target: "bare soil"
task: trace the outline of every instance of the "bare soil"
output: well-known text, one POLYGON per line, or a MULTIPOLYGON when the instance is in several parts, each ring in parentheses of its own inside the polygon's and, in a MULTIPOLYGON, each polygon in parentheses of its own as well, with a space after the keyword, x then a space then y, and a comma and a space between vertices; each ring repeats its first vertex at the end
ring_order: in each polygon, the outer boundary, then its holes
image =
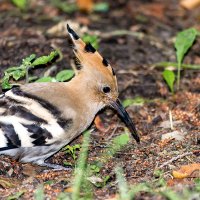
MULTIPOLYGON (((172 171, 177 170, 183 165, 195 163, 200 163, 200 74, 198 70, 181 70, 181 89, 172 96, 162 77, 163 68, 154 68, 154 64, 163 61, 176 62, 176 57, 173 42, 178 31, 191 27, 199 29, 200 17, 199 7, 189 12, 181 7, 178 0, 153 0, 149 1, 143 0, 112 0, 106 1, 110 4, 109 12, 101 13, 96 12, 88 14, 77 11, 71 14, 67 14, 55 7, 48 1, 41 0, 32 2, 27 12, 22 12, 8 1, 0 1, 0 72, 1 78, 5 69, 11 66, 19 65, 22 59, 35 52, 39 56, 49 54, 55 47, 60 49, 63 55, 62 60, 58 61, 52 75, 63 69, 70 68, 70 60, 72 52, 67 40, 67 36, 48 35, 46 31, 59 22, 69 20, 86 26, 91 31, 100 31, 99 51, 112 63, 117 75, 121 100, 138 96, 148 100, 141 106, 131 106, 126 109, 136 125, 141 138, 141 144, 137 144, 133 140, 107 163, 100 172, 103 178, 108 174, 111 178, 104 188, 94 188, 95 199, 108 199, 115 196, 118 190, 113 168, 120 163, 124 170, 125 177, 130 184, 135 184, 143 182, 149 182, 155 180, 154 171, 158 169, 164 170, 164 178, 168 185, 176 191, 181 191, 194 185, 194 178, 199 177, 199 173, 195 176, 179 180, 172 177, 172 171), (175 130, 184 134, 184 138, 180 140, 173 139, 161 140, 163 135, 175 130), (131 31, 142 35, 121 34, 113 36, 112 31, 120 31, 122 30, 131 31), (171 111, 174 124, 174 130, 169 127, 169 111, 171 111), (187 154, 171 162, 168 160, 186 153, 187 154), (109 33, 105 38, 105 33, 109 33)), ((1 155, 0 168, 0 199, 5 199, 19 191, 25 191, 19 199, 33 199, 33 194, 40 184, 44 184, 45 192, 47 199, 55 199, 60 192, 65 191, 69 188, 73 170, 54 172, 44 172, 42 168, 28 164, 23 164, 1 155), (54 179, 54 184, 46 183, 54 179)), ((88 163, 92 162, 101 154, 109 140, 124 132, 124 125, 114 111, 106 109, 99 114, 105 126, 109 128, 106 132, 102 132, 92 124, 95 129, 92 134, 88 163)), ((198 38, 183 62, 191 64, 200 64, 200 41, 198 38)), ((50 162, 63 165, 63 161, 74 163, 73 158, 62 151, 51 157, 50 162)), ((163 197, 152 194, 141 193, 137 195, 137 199, 165 199, 163 197)), ((32 70, 33 75, 41 76, 50 66, 32 70)), ((70 144, 82 143, 82 135, 70 144)))

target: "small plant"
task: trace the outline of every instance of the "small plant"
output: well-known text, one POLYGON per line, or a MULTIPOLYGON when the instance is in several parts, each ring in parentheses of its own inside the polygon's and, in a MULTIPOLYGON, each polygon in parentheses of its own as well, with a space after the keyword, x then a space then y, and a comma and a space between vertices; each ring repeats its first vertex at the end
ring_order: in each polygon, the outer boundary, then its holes
POLYGON ((12 3, 21 10, 26 10, 28 4, 28 0, 12 0, 12 3))
POLYGON ((92 165, 88 165, 88 166, 94 175, 95 174, 100 172, 100 167, 96 164, 90 164, 92 165))
POLYGON ((165 67, 173 66, 177 68, 177 76, 175 77, 174 71, 166 70, 162 73, 163 77, 169 87, 171 92, 174 93, 174 85, 175 79, 177 79, 177 89, 181 88, 180 87, 180 75, 181 69, 191 69, 198 70, 200 69, 200 65, 184 64, 183 61, 185 56, 193 44, 196 39, 196 37, 200 35, 200 34, 197 30, 193 28, 190 28, 178 33, 175 40, 174 46, 176 50, 177 63, 171 62, 161 62, 154 65, 157 67, 162 67, 167 68, 165 67))
POLYGON ((125 108, 131 106, 131 105, 140 106, 145 105, 143 104, 147 101, 143 98, 141 97, 134 97, 136 98, 129 99, 125 99, 122 103, 125 108))
POLYGON ((187 29, 179 33, 178 34, 176 38, 175 44, 174 44, 176 49, 176 53, 178 65, 177 82, 177 89, 179 89, 180 85, 180 76, 181 66, 183 59, 185 55, 191 47, 193 44, 196 38, 197 34, 198 33, 196 29, 192 28, 188 29, 187 29))
POLYGON ((13 87, 15 85, 19 85, 16 83, 11 83, 12 80, 17 81, 25 77, 26 75, 27 82, 31 81, 36 80, 35 82, 62 82, 70 80, 74 75, 74 71, 69 69, 63 70, 57 73, 55 77, 47 76, 42 77, 38 79, 38 77, 28 77, 28 70, 35 67, 43 65, 47 65, 47 64, 51 63, 58 58, 59 54, 59 52, 58 51, 54 51, 49 54, 49 55, 36 58, 36 55, 34 54, 31 55, 22 60, 22 64, 20 66, 12 67, 9 68, 4 71, 4 76, 1 81, 2 90, 3 89, 9 89, 13 87))
POLYGON ((51 62, 59 56, 58 51, 53 51, 47 56, 42 56, 38 58, 37 59, 35 54, 33 54, 31 55, 22 60, 22 64, 20 66, 12 67, 9 68, 4 71, 4 76, 1 82, 2 89, 8 89, 12 88, 13 85, 17 85, 16 84, 10 83, 11 79, 17 81, 20 79, 25 77, 26 75, 28 78, 28 70, 37 66, 45 65, 51 62))
POLYGON ((42 77, 36 80, 36 82, 62 82, 70 80, 74 75, 74 71, 72 70, 66 69, 68 70, 63 70, 57 73, 55 77, 48 76, 44 77, 42 77))
POLYGON ((116 137, 112 140, 108 146, 99 157, 97 161, 97 166, 101 168, 104 164, 110 160, 117 152, 118 151, 122 149, 123 147, 127 145, 130 140, 129 134, 127 133, 123 133, 125 134, 122 134, 116 137))
POLYGON ((81 147, 80 144, 77 144, 72 146, 68 145, 65 147, 63 149, 64 152, 70 154, 75 161, 77 157, 76 155, 76 151, 79 150, 80 150, 81 147))

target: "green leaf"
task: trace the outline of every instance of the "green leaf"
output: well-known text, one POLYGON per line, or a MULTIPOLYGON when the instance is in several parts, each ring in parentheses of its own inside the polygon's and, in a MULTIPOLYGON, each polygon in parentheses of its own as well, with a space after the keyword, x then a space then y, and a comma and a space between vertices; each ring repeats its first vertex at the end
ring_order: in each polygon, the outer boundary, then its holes
POLYGON ((106 153, 104 154, 106 159, 107 160, 111 158, 115 153, 121 149, 129 142, 130 138, 128 133, 123 133, 125 134, 122 134, 114 138, 111 143, 107 150, 103 153, 106 153))
POLYGON ((130 140, 129 135, 128 133, 123 133, 125 134, 122 134, 114 138, 112 143, 112 147, 114 147, 114 148, 119 150, 122 146, 126 145, 129 141, 130 140))
POLYGON ((102 168, 105 163, 109 160, 115 155, 117 151, 121 150, 130 140, 129 133, 125 133, 123 134, 122 134, 116 137, 111 141, 109 145, 98 158, 96 161, 96 165, 100 168, 102 168))
POLYGON ((96 49, 100 48, 99 47, 99 40, 98 36, 94 35, 84 34, 82 38, 85 43, 91 43, 92 46, 96 49))
POLYGON ((175 44, 174 45, 176 49, 176 53, 178 64, 178 69, 177 80, 178 88, 179 90, 180 80, 180 76, 181 64, 183 60, 184 56, 187 52, 189 49, 193 44, 196 38, 197 34, 197 30, 193 28, 189 28, 181 32, 179 32, 176 38, 175 44))
POLYGON ((15 67, 10 67, 5 70, 5 72, 9 73, 20 69, 22 68, 18 66, 13 66, 15 67))
POLYGON ((78 8, 76 4, 74 3, 70 3, 66 1, 58 0, 51 0, 51 3, 56 7, 62 11, 66 13, 70 14, 78 10, 78 8))
POLYGON ((14 80, 18 80, 22 77, 25 76, 25 71, 19 70, 14 71, 12 72, 12 76, 14 80))
POLYGON ((63 161, 64 166, 68 166, 73 167, 73 164, 69 162, 65 161, 63 161))
POLYGON ((37 200, 45 200, 45 197, 43 185, 42 187, 41 185, 35 190, 34 195, 34 199, 37 200))
MULTIPOLYGON (((51 55, 45 56, 39 57, 39 58, 35 60, 36 56, 35 54, 31 54, 31 55, 27 57, 22 60, 22 64, 19 66, 13 66, 9 68, 4 71, 4 76, 1 81, 1 85, 3 89, 10 89, 15 84, 12 84, 9 82, 12 77, 16 81, 20 79, 20 78, 24 78, 27 73, 29 68, 36 66, 34 65, 45 64, 53 60, 58 54, 58 52, 56 51, 54 51, 49 54, 51 55)), ((37 82, 56 82, 55 78, 46 78, 46 77, 38 80, 37 82)))
POLYGON ((179 63, 181 63, 184 57, 185 53, 187 53, 187 52, 192 45, 196 38, 197 32, 197 30, 193 28, 189 28, 191 29, 187 29, 179 33, 178 34, 176 38, 175 44, 177 59, 179 63))
POLYGON ((96 3, 94 6, 93 10, 97 12, 107 12, 109 9, 109 4, 106 2, 99 2, 101 3, 96 3))
POLYGON ((65 153, 69 153, 73 158, 75 160, 77 158, 76 154, 76 150, 80 150, 81 146, 78 144, 72 146, 70 145, 68 145, 63 148, 63 151, 65 151, 65 153))
POLYGON ((12 3, 19 8, 19 9, 24 10, 27 8, 27 2, 28 4, 27 0, 12 0, 12 3))
POLYGON ((48 76, 46 77, 39 78, 37 81, 34 82, 56 82, 56 79, 52 77, 48 76))
POLYGON ((169 87, 171 92, 174 93, 174 87, 175 75, 173 71, 169 70, 165 70, 162 74, 164 79, 169 87))
POLYGON ((25 58, 25 59, 22 60, 22 65, 27 66, 25 67, 30 66, 31 66, 32 62, 36 57, 36 55, 35 54, 31 54, 30 56, 25 58))
POLYGON ((194 180, 195 184, 196 191, 200 192, 200 178, 197 178, 194 180))
POLYGON ((141 97, 136 97, 132 99, 127 99, 122 102, 122 103, 125 108, 132 105, 139 106, 140 106, 144 105, 145 101, 145 99, 141 97))
POLYGON ((72 70, 63 70, 59 72, 56 76, 56 80, 60 82, 67 81, 71 79, 74 75, 74 71, 72 70))
POLYGON ((5 75, 2 80, 1 83, 2 90, 3 89, 8 89, 12 88, 12 86, 9 82, 10 75, 9 77, 9 75, 5 75))
POLYGON ((56 57, 59 55, 57 51, 55 51, 51 52, 48 56, 42 56, 36 59, 32 64, 32 66, 42 65, 46 64, 50 62, 56 57))
POLYGON ((93 173, 99 173, 100 171, 100 167, 96 166, 98 165, 93 164, 91 166, 90 164, 90 169, 91 169, 93 173))

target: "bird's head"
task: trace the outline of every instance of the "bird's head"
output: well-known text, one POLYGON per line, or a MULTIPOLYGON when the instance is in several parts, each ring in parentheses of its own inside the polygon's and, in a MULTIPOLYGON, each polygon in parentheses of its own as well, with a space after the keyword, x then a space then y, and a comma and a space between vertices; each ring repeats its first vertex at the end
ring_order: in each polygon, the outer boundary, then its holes
POLYGON ((105 106, 110 106, 114 108, 122 118, 131 132, 136 141, 139 142, 140 140, 133 123, 128 114, 120 102, 118 98, 118 88, 116 76, 114 70, 106 59, 99 54, 97 50, 89 43, 85 44, 82 40, 72 28, 67 24, 67 29, 73 43, 73 50, 76 57, 75 60, 75 70, 76 76, 80 76, 80 82, 82 78, 87 84, 88 90, 92 91, 93 97, 96 101, 101 102, 105 106))

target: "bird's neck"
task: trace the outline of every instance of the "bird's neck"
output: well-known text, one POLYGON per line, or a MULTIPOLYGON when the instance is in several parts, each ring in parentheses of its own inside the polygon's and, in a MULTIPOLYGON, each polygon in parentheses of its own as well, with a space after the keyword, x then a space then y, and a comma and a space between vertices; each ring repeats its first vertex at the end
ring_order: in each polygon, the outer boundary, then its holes
POLYGON ((85 105, 85 108, 96 114, 99 110, 103 108, 104 106, 97 94, 95 95, 94 89, 92 86, 92 82, 95 82, 91 80, 90 81, 89 77, 85 76, 85 74, 80 74, 76 76, 71 80, 71 81, 67 83, 67 87, 70 89, 72 94, 76 97, 78 101, 82 103, 82 105, 85 105))

